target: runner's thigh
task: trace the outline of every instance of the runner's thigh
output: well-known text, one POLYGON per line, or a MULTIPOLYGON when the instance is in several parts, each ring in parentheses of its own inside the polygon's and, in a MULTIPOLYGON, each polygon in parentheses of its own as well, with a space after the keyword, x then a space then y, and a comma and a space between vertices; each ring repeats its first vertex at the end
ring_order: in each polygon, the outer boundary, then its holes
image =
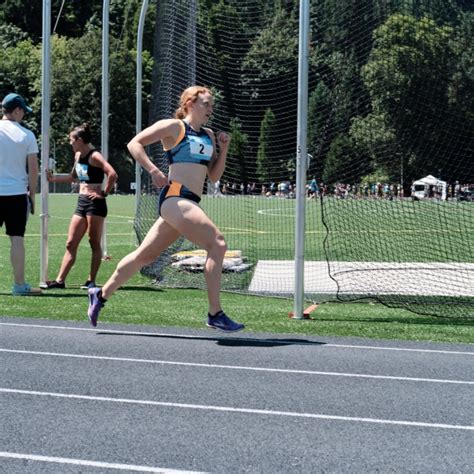
POLYGON ((180 233, 172 226, 168 223, 164 221, 164 219, 160 217, 150 229, 137 250, 142 255, 146 254, 147 255, 156 256, 160 254, 165 250, 176 240, 180 237, 180 233))
POLYGON ((174 198, 169 198, 162 204, 161 212, 163 219, 176 229, 178 232, 189 240, 205 250, 210 250, 218 239, 222 238, 222 234, 216 226, 199 206, 195 202, 184 199, 174 198))

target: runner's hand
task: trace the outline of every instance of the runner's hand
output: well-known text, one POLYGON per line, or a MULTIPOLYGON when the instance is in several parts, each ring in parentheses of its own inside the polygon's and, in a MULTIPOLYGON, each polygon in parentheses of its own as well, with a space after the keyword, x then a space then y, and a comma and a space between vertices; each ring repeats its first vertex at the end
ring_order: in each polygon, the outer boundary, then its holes
POLYGON ((155 168, 150 174, 152 178, 152 182, 154 186, 159 188, 167 186, 169 183, 168 177, 161 172, 158 168, 155 168))

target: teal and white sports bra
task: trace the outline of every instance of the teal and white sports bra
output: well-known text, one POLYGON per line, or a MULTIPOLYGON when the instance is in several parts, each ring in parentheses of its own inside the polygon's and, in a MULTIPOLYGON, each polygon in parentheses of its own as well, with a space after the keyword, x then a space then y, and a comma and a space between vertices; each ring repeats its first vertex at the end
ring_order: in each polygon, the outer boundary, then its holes
POLYGON ((204 128, 197 132, 185 121, 181 121, 182 126, 182 130, 175 144, 171 149, 165 150, 168 161, 169 164, 178 163, 194 163, 208 166, 212 158, 214 150, 213 144, 209 135, 204 128))

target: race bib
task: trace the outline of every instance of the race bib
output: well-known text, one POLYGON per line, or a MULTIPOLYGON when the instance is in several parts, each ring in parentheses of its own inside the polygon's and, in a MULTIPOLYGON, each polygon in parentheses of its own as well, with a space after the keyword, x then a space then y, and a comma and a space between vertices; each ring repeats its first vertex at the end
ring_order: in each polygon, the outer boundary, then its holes
POLYGON ((83 164, 77 163, 76 166, 76 173, 80 181, 89 181, 88 170, 88 166, 87 164, 83 164))
POLYGON ((209 160, 212 158, 213 148, 212 144, 209 144, 194 137, 190 137, 190 150, 192 155, 197 158, 201 160, 209 160))

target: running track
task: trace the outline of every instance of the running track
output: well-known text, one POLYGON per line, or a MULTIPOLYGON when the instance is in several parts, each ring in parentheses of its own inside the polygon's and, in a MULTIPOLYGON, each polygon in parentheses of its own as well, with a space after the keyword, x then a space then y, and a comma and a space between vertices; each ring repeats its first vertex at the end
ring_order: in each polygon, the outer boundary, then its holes
POLYGON ((95 330, 85 323, 0 317, 0 473, 207 472, 474 472, 474 346, 242 333, 227 336, 213 331, 102 324, 95 330))

